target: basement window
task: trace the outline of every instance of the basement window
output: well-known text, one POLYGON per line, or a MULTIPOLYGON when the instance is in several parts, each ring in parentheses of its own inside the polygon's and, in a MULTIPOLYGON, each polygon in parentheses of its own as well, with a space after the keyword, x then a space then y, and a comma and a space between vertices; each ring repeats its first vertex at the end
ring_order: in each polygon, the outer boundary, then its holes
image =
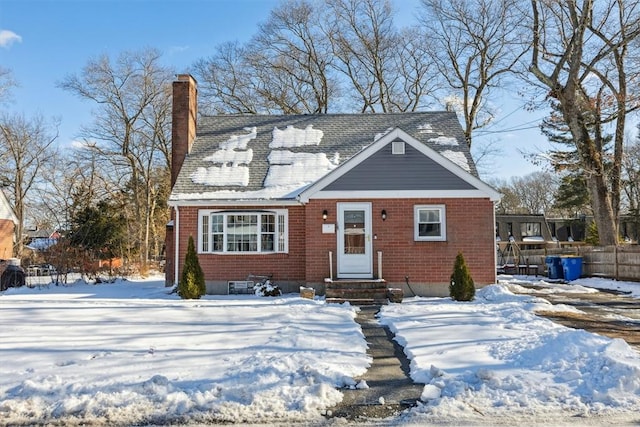
POLYGON ((249 211, 203 211, 199 215, 199 240, 198 245, 199 253, 280 253, 287 252, 287 210, 282 210, 253 212, 249 211))
POLYGON ((395 155, 400 155, 405 154, 405 145, 404 141, 393 141, 392 144, 392 154, 395 155))

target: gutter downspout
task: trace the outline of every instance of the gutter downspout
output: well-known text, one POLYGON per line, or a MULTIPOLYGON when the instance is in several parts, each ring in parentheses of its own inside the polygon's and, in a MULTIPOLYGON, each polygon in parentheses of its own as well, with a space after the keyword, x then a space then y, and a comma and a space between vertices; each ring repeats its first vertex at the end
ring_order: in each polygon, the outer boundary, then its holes
POLYGON ((179 212, 178 206, 175 206, 175 214, 174 247, 174 285, 178 285, 178 272, 179 268, 178 264, 179 258, 179 234, 180 236, 179 229, 180 229, 179 212))

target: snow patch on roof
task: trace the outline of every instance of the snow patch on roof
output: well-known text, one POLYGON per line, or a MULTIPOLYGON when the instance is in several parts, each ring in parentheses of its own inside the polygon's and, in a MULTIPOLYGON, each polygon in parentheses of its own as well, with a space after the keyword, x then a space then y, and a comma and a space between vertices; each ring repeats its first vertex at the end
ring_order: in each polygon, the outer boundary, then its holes
POLYGON ((257 200, 295 199, 308 185, 301 186, 296 184, 267 187, 262 189, 249 191, 244 191, 226 190, 196 193, 189 193, 171 194, 170 201, 205 200, 236 200, 240 201, 257 200))
POLYGON ((239 186, 247 186, 249 182, 249 168, 246 166, 236 166, 234 167, 224 164, 221 166, 215 166, 207 168, 199 167, 191 176, 191 178, 194 183, 210 186, 230 186, 234 185, 239 186))
POLYGON ((298 129, 291 125, 289 125, 283 131, 274 126, 272 141, 269 145, 269 148, 289 148, 313 145, 319 145, 322 139, 324 134, 322 130, 314 129, 312 125, 307 126, 305 129, 298 129))
POLYGON ((211 155, 204 158, 203 160, 212 162, 218 164, 229 165, 236 166, 244 164, 248 164, 252 161, 253 155, 253 150, 251 149, 244 151, 237 151, 233 149, 223 149, 215 152, 211 155))
POLYGON ((246 135, 242 135, 238 136, 237 135, 233 135, 226 141, 220 144, 219 148, 225 150, 232 150, 236 149, 241 150, 246 150, 249 142, 257 137, 257 127, 243 128, 250 133, 246 135))
POLYGON ((286 150, 275 150, 270 153, 268 158, 270 165, 268 173, 264 183, 264 187, 271 187, 287 185, 296 185, 301 186, 315 181, 333 169, 337 166, 329 160, 325 153, 296 153, 286 150))
POLYGON ((419 133, 435 133, 435 131, 433 129, 432 125, 427 123, 427 124, 418 125, 418 127, 419 133))
POLYGON ((441 153, 444 157, 451 161, 466 171, 470 173, 471 169, 466 157, 463 152, 459 152, 448 150, 441 153))
POLYGON ((444 145, 455 146, 460 145, 455 137, 450 137, 440 136, 436 138, 431 138, 427 141, 440 145, 444 145))
POLYGON ((374 136, 374 142, 380 139, 391 132, 394 128, 392 127, 390 127, 383 132, 379 133, 374 136))

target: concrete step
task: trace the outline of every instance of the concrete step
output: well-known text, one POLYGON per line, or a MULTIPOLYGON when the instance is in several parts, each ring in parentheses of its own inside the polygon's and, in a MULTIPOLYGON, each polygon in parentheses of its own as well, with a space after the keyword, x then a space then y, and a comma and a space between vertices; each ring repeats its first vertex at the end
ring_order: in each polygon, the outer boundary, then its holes
POLYGON ((377 305, 385 305, 389 303, 387 298, 382 299, 366 298, 341 298, 333 297, 331 298, 327 298, 324 300, 328 303, 336 303, 340 304, 343 303, 348 302, 352 305, 360 306, 377 305))
POLYGON ((354 305, 375 305, 388 304, 388 289, 385 280, 370 280, 356 279, 348 280, 340 279, 342 280, 328 281, 325 284, 325 298, 327 302, 339 303, 348 302, 354 305))

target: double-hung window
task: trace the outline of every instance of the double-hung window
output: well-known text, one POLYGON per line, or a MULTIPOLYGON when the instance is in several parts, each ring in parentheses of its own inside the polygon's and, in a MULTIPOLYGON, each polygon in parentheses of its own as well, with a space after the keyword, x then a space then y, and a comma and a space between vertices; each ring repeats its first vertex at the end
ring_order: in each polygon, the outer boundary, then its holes
POLYGON ((416 205, 414 208, 414 239, 417 241, 446 241, 446 210, 444 205, 416 205))
POLYGON ((261 211, 218 211, 202 210, 199 215, 199 253, 270 253, 287 252, 287 210, 261 211))

